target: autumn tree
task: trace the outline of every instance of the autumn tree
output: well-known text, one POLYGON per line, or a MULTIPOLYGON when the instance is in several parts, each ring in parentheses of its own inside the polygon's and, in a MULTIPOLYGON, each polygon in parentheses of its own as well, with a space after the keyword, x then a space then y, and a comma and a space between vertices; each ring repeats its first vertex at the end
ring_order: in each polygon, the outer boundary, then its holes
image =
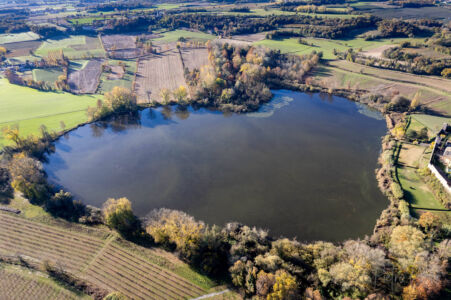
POLYGON ((134 237, 140 232, 141 228, 140 222, 138 218, 133 213, 130 201, 126 197, 115 199, 111 198, 106 201, 102 207, 102 211, 106 225, 117 230, 120 234, 128 238, 134 237))
POLYGON ((190 216, 183 212, 174 210, 164 209, 153 210, 149 215, 146 227, 146 231, 154 238, 155 242, 162 244, 168 247, 174 246, 185 258, 191 258, 197 251, 205 226, 203 222, 196 221, 192 216, 190 216))
POLYGON ((9 165, 9 169, 11 174, 12 182, 11 184, 14 189, 23 193, 26 198, 32 203, 39 204, 43 204, 48 199, 50 191, 45 178, 45 175, 42 164, 37 160, 29 157, 22 153, 14 154, 14 155, 9 165))
POLYGON ((1 167, 0 168, 0 202, 4 201, 6 199, 11 197, 13 191, 11 185, 11 177, 7 168, 1 167))
POLYGON ((298 294, 298 288, 295 277, 291 275, 287 272, 283 270, 278 270, 275 275, 275 282, 272 288, 272 292, 267 295, 267 300, 281 300, 294 299, 298 299, 299 295, 298 294))
POLYGON ((54 194, 51 198, 46 201, 45 206, 46 210, 52 214, 52 215, 73 221, 77 221, 85 212, 85 208, 83 204, 79 201, 73 200, 71 193, 61 190, 54 194))
POLYGON ((183 103, 187 102, 187 97, 188 95, 187 90, 185 86, 181 85, 181 86, 173 91, 173 95, 175 99, 178 103, 183 103))

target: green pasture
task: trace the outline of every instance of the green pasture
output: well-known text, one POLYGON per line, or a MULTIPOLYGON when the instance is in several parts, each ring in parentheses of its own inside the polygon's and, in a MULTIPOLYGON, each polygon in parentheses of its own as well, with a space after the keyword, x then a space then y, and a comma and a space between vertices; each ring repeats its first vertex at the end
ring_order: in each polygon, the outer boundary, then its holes
POLYGON ((37 40, 41 37, 39 35, 33 32, 25 32, 23 33, 14 33, 0 34, 0 44, 5 44, 19 42, 32 41, 37 40))
POLYGON ((52 68, 50 69, 34 69, 32 72, 34 81, 41 81, 53 84, 57 80, 59 76, 64 74, 62 70, 59 68, 52 68))
POLYGON ((113 17, 109 16, 93 17, 95 16, 91 17, 86 17, 70 19, 68 21, 73 24, 77 24, 82 25, 91 24, 95 21, 99 20, 110 19, 113 17))
MULTIPOLYGON (((38 134, 41 125, 45 125, 50 130, 61 131, 61 120, 65 123, 67 130, 87 121, 86 110, 89 106, 95 105, 97 97, 89 95, 78 96, 67 93, 63 93, 45 92, 26 87, 11 84, 4 78, 0 80, 0 88, 2 97, 0 97, 0 128, 17 125, 19 126, 21 136, 27 136, 31 134, 38 134)), ((6 142, 0 134, 0 147, 4 146, 6 142)))
POLYGON ((417 169, 408 167, 403 167, 397 166, 398 177, 401 185, 405 195, 404 196, 406 200, 410 203, 413 208, 445 209, 442 205, 435 197, 429 189, 427 185, 423 182, 417 173, 416 174, 417 169))
POLYGON ((175 31, 164 32, 166 33, 161 33, 162 37, 154 39, 153 40, 153 41, 166 43, 175 42, 181 37, 183 37, 187 39, 206 40, 210 40, 216 38, 216 36, 209 34, 208 34, 201 32, 195 32, 184 30, 173 30, 175 31))
POLYGON ((278 49, 285 53, 302 54, 307 54, 314 50, 318 52, 322 50, 324 59, 335 59, 333 52, 333 48, 340 52, 345 51, 350 48, 357 49, 362 49, 362 51, 373 49, 383 45, 392 44, 397 44, 407 40, 412 41, 421 40, 423 39, 400 38, 372 40, 374 41, 367 41, 362 38, 348 39, 337 39, 335 40, 307 37, 302 39, 314 46, 301 44, 298 42, 298 38, 291 38, 280 40, 269 40, 267 39, 253 43, 256 45, 262 45, 274 49, 278 49))
POLYGON ((86 36, 82 35, 75 36, 62 37, 59 39, 49 39, 44 42, 35 52, 35 54, 42 57, 47 56, 49 52, 54 51, 63 50, 64 55, 72 59, 83 58, 89 56, 101 57, 105 56, 105 52, 101 46, 100 41, 98 44, 90 45, 87 44, 86 36))
MULTIPOLYGON (((103 94, 103 93, 111 91, 115 86, 125 87, 131 89, 137 65, 136 61, 122 61, 126 66, 126 71, 123 78, 114 80, 108 79, 108 73, 103 72, 100 78, 99 92, 103 94)), ((118 65, 121 60, 109 60, 108 63, 110 65, 118 65)))
POLYGON ((431 133, 431 135, 436 135, 437 133, 442 127, 444 123, 448 123, 451 124, 451 118, 442 117, 430 115, 422 114, 415 114, 411 115, 411 123, 409 127, 410 128, 417 130, 420 128, 426 127, 431 133))

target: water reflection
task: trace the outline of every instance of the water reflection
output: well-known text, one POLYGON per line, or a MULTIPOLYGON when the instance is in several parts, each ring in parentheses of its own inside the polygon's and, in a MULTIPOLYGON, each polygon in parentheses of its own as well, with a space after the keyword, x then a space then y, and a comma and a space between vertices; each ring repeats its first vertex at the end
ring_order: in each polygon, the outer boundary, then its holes
POLYGON ((226 114, 201 108, 176 106, 142 110, 136 114, 117 117, 82 127, 70 133, 70 139, 60 139, 56 145, 56 152, 50 156, 46 168, 52 181, 63 186, 87 204, 99 206, 109 197, 128 197, 133 203, 134 211, 142 217, 154 208, 164 207, 183 210, 211 224, 222 224, 231 220, 269 229, 272 234, 293 237, 303 240, 323 239, 334 240, 357 237, 371 232, 376 219, 386 204, 386 200, 377 188, 374 172, 380 147, 380 138, 386 131, 384 122, 361 113, 355 103, 329 95, 305 94, 287 91, 275 91, 275 99, 253 114, 226 114))

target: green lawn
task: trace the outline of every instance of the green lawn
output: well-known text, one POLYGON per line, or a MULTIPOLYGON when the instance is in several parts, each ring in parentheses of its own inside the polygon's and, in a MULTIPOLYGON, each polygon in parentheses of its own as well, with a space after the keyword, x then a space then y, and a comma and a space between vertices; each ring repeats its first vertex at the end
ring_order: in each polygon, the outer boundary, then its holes
MULTIPOLYGON (((32 134, 37 134, 41 125, 45 125, 48 129, 57 131, 61 130, 60 123, 62 120, 65 124, 67 130, 87 121, 86 110, 88 106, 95 105, 97 97, 89 95, 78 96, 67 93, 44 92, 29 88, 10 84, 6 79, 0 79, 0 88, 2 97, 0 97, 0 128, 15 125, 19 125, 20 132, 23 137, 32 134)), ((4 146, 6 142, 0 134, 0 147, 4 146)))
POLYGON ((4 34, 0 34, 0 44, 4 44, 18 42, 31 41, 39 39, 40 37, 39 35, 33 32, 24 32, 24 33, 4 34))
POLYGON ((438 200, 436 200, 434 196, 425 183, 421 180, 419 176, 416 172, 417 169, 409 167, 400 167, 400 165, 397 169, 398 173, 398 177, 405 194, 405 199, 411 203, 412 207, 428 208, 439 209, 445 209, 438 200))
POLYGON ((163 37, 158 38, 153 40, 156 42, 162 42, 166 43, 175 42, 181 37, 183 37, 187 39, 206 40, 210 40, 216 38, 216 36, 209 34, 208 34, 201 32, 195 32, 183 30, 176 30, 167 32, 161 34, 163 37))
MULTIPOLYGON (((109 80, 107 73, 103 72, 101 76, 100 81, 99 91, 102 93, 109 92, 116 86, 126 87, 131 90, 134 77, 134 73, 136 72, 136 68, 137 66, 136 61, 122 61, 126 66, 126 72, 122 79, 109 80)), ((109 60, 108 63, 110 65, 117 65, 121 60, 109 60)))

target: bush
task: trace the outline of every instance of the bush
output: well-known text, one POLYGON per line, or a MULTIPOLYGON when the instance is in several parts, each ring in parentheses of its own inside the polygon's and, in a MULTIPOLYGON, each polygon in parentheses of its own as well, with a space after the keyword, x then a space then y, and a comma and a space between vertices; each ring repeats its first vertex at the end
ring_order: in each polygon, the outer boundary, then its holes
POLYGON ((394 197, 398 199, 402 199, 404 195, 403 191, 399 183, 395 182, 392 182, 390 187, 394 197))
POLYGON ((121 235, 127 238, 133 238, 138 236, 141 231, 141 225, 139 219, 134 215, 132 210, 130 201, 126 198, 122 198, 116 199, 110 198, 103 204, 102 210, 105 222, 106 225, 117 230, 121 235))
POLYGON ((109 92, 105 93, 103 102, 99 100, 95 108, 89 107, 87 113, 91 120, 101 119, 113 114, 119 114, 136 111, 138 109, 136 96, 133 92, 126 88, 116 86, 109 92))
POLYGON ((156 243, 159 243, 169 248, 174 247, 181 253, 184 258, 191 258, 198 250, 199 244, 205 229, 205 223, 197 221, 191 216, 183 212, 174 210, 164 209, 165 208, 151 211, 148 217, 148 221, 146 225, 146 230, 154 239, 156 243))
POLYGON ((85 212, 85 208, 83 204, 79 201, 74 201, 72 196, 69 192, 65 192, 62 190, 54 194, 45 204, 46 210, 56 217, 60 217, 69 220, 73 221, 77 221, 85 212))
POLYGON ((13 190, 11 184, 11 178, 9 172, 7 168, 0 167, 0 203, 6 199, 12 197, 13 190))
POLYGON ((47 184, 42 164, 38 160, 28 157, 23 153, 14 155, 10 163, 10 171, 12 179, 12 187, 16 190, 22 192, 27 199, 29 199, 30 203, 37 204, 43 204, 50 197, 50 189, 47 184))

